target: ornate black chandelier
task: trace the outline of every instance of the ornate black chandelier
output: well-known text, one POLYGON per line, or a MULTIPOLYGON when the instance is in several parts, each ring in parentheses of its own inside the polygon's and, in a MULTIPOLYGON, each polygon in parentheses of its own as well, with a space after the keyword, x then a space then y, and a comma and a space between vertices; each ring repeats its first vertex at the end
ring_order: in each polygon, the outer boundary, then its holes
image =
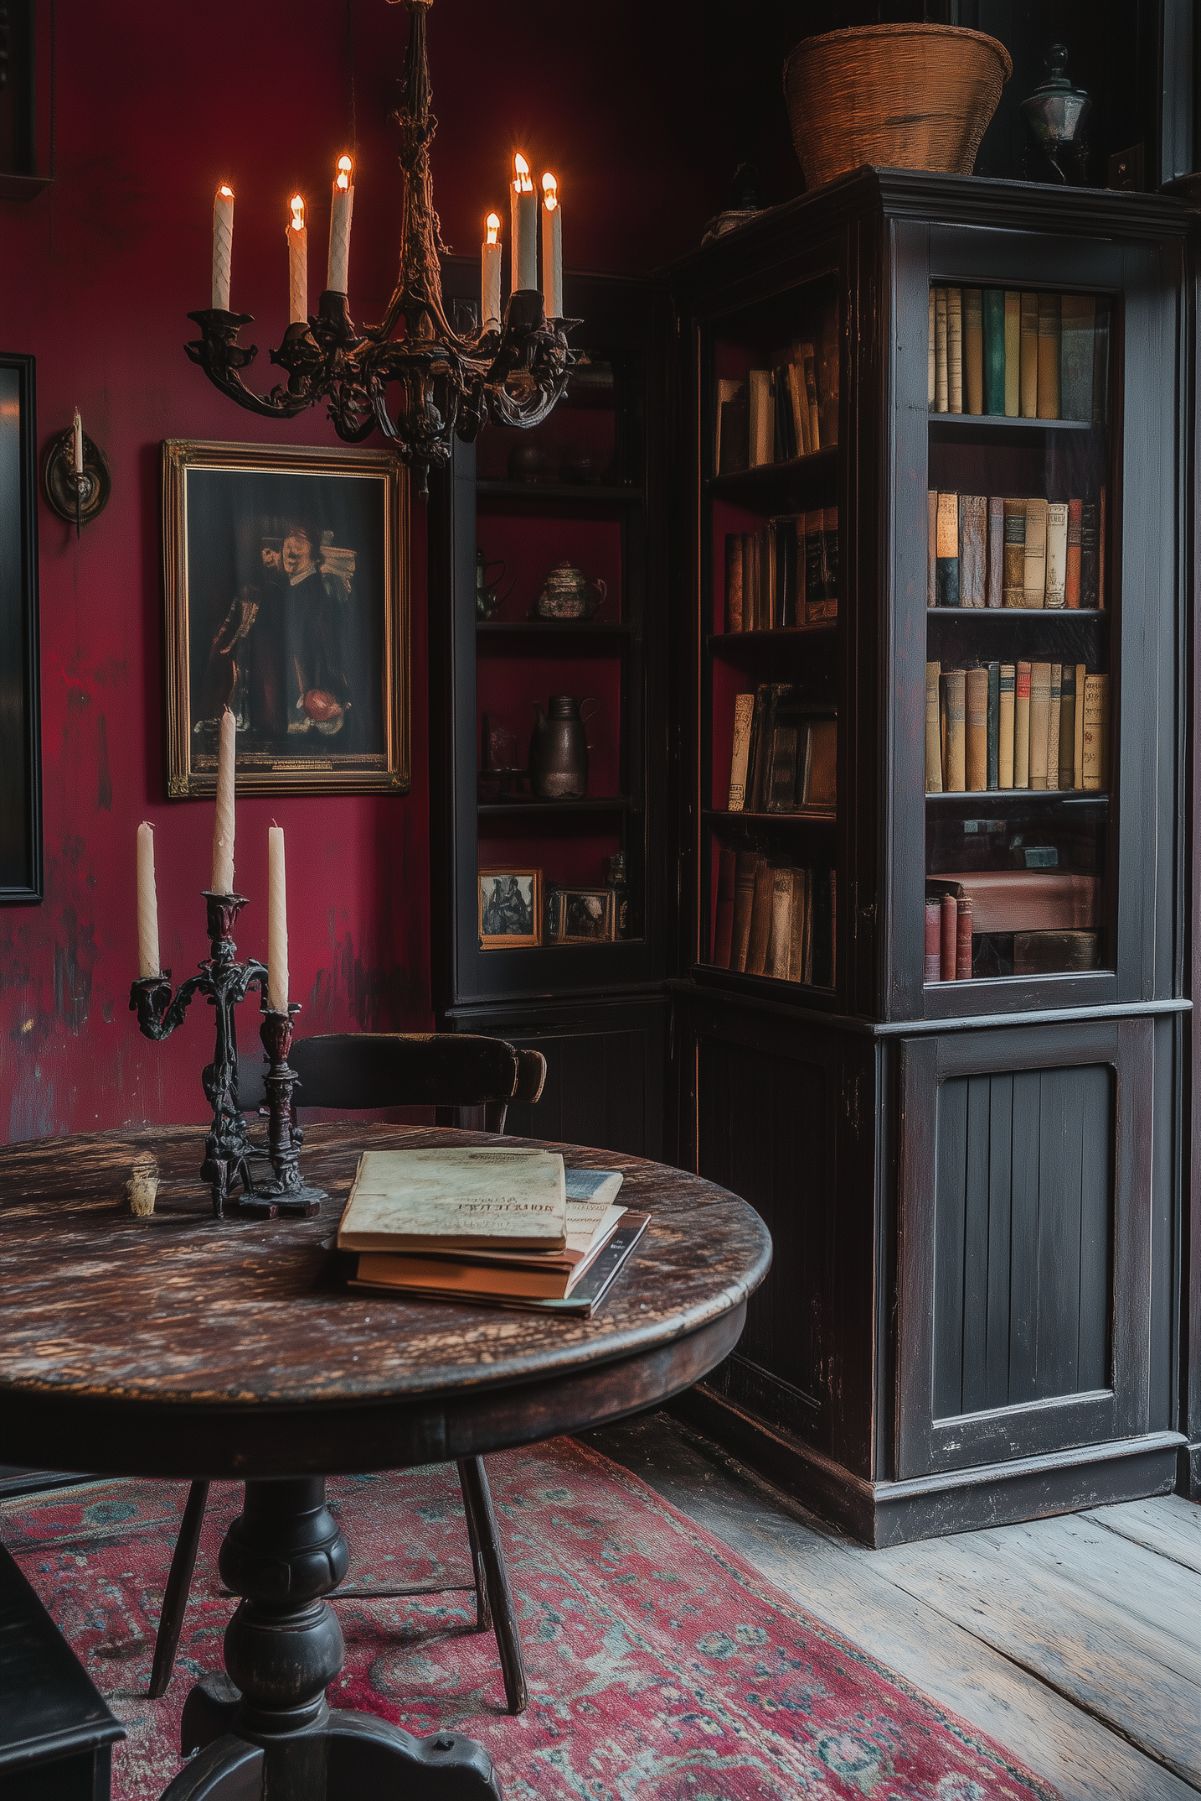
POLYGON ((453 435, 472 441, 487 421, 528 429, 547 417, 564 392, 575 356, 566 339, 573 322, 558 316, 562 309, 561 216, 554 177, 544 176, 541 208, 524 157, 516 157, 512 194, 512 283, 508 301, 501 307, 499 217, 490 213, 484 243, 481 312, 451 323, 443 300, 439 254, 443 253, 428 156, 436 128, 427 59, 426 15, 433 0, 403 0, 411 18, 402 99, 392 118, 399 127, 403 194, 399 274, 381 323, 356 327, 350 316, 346 288, 353 182, 351 158, 339 157, 333 190, 327 283, 314 315, 307 316, 307 236, 302 198, 294 197, 289 231, 290 325, 270 360, 286 372, 286 380, 262 394, 245 385, 242 374, 258 352, 238 338, 253 316, 229 310, 233 192, 223 183, 215 197, 213 223, 213 305, 190 315, 203 335, 186 346, 187 354, 227 396, 259 416, 289 418, 324 402, 340 438, 358 443, 378 428, 413 470, 421 493, 428 492, 428 468, 448 461, 453 435), (544 293, 537 285, 538 235, 541 213, 544 293))

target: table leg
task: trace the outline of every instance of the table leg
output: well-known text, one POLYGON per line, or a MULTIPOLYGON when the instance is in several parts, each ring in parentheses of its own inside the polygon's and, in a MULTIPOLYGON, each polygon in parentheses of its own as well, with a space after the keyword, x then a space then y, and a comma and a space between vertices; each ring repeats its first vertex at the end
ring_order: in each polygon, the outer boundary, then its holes
POLYGON ((287 1796, 290 1801, 362 1801, 365 1796, 403 1795, 405 1801, 500 1801, 501 1792, 486 1752, 472 1741, 447 1732, 420 1739, 372 1715, 330 1709, 324 1691, 342 1668, 344 1649, 340 1625, 325 1598, 342 1581, 348 1566, 347 1545, 326 1502, 323 1478, 246 1482, 243 1512, 229 1528, 220 1556, 220 1576, 241 1600, 224 1637, 226 1678, 207 1679, 191 1690, 180 1727, 184 1754, 205 1747, 166 1790, 162 1801, 265 1801, 265 1796, 287 1796))

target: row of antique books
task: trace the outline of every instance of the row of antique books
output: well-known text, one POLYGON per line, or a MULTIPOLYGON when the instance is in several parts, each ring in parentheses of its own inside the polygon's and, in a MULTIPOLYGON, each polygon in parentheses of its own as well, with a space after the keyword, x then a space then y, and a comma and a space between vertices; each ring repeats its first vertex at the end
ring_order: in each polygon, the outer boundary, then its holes
POLYGON ((1097 500, 1052 501, 1042 496, 1008 498, 928 490, 927 605, 933 607, 1100 610, 1105 606, 1103 545, 1106 519, 1106 494, 1103 487, 1097 500))
POLYGON ((720 847, 714 930, 713 961, 717 967, 815 986, 834 986, 836 873, 830 868, 809 868, 780 863, 760 853, 720 847))
POLYGON ((725 629, 729 632, 786 628, 834 620, 838 612, 838 508, 833 507, 773 518, 755 532, 727 533, 725 540, 725 629))
POLYGON ((337 1234, 338 1250, 355 1258, 349 1285, 418 1299, 445 1300, 590 1315, 601 1304, 649 1221, 616 1201, 624 1177, 618 1170, 565 1168, 561 1153, 480 1146, 363 1153, 337 1234))
POLYGON ((834 811, 837 794, 837 723, 835 717, 804 712, 795 684, 767 683, 735 696, 727 811, 784 814, 814 810, 828 813, 834 811))
POLYGON ((929 307, 928 404, 932 412, 1094 422, 1104 418, 1108 375, 1109 329, 1107 306, 1084 294, 1036 292, 938 285, 930 288, 929 307))
POLYGON ((837 443, 838 387, 838 344, 833 331, 816 342, 809 340, 794 343, 785 359, 774 367, 749 369, 744 379, 724 377, 717 380, 716 437, 714 467, 719 474, 733 473, 813 453, 837 443))
POLYGON ((927 662, 925 712, 926 790, 932 794, 1004 790, 1075 790, 1100 793, 1107 788, 1107 752, 1109 736, 1109 677, 1079 664, 1021 660, 1015 663, 991 662, 946 669, 937 661, 927 662))
POLYGON ((924 981, 966 980, 975 975, 1022 975, 1098 968, 1100 958, 1100 934, 1097 923, 1098 885, 1095 875, 1054 868, 984 870, 944 874, 927 879, 924 921, 924 981))

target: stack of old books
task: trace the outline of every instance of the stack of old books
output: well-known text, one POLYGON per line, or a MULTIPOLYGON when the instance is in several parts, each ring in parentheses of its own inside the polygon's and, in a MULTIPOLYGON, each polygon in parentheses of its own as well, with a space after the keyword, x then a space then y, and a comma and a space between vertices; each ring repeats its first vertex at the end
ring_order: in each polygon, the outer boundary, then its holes
POLYGON ((351 1286, 407 1296, 590 1315, 602 1302, 647 1225, 647 1217, 617 1203, 623 1175, 615 1170, 566 1168, 559 1153, 517 1148, 480 1146, 364 1152, 338 1232, 338 1249, 358 1255, 351 1286))

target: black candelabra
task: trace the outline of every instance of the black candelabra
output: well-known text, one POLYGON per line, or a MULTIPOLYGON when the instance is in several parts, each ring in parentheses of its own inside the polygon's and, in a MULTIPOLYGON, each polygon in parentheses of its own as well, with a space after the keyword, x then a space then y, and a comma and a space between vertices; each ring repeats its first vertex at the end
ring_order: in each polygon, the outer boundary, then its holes
POLYGON ((282 1213, 310 1215, 317 1211, 324 1191, 307 1187, 299 1176, 299 1152, 303 1136, 295 1120, 293 1093, 297 1078, 286 1062, 292 1039, 292 1008, 283 1015, 266 1007, 268 968, 256 959, 238 962, 232 932, 246 898, 241 895, 204 893, 211 953, 173 993, 169 971, 138 979, 132 984, 130 1003, 144 1037, 156 1042, 168 1038, 182 1022, 195 994, 204 995, 215 1011, 215 1049, 213 1059, 202 1071, 202 1084, 213 1115, 200 1174, 211 1190, 214 1217, 222 1218, 232 1197, 239 1212, 267 1218, 282 1213), (239 1103, 235 1007, 257 986, 262 997, 264 1014, 261 1035, 268 1062, 265 1083, 268 1100, 268 1154, 272 1175, 256 1177, 252 1161, 255 1154, 239 1103))

